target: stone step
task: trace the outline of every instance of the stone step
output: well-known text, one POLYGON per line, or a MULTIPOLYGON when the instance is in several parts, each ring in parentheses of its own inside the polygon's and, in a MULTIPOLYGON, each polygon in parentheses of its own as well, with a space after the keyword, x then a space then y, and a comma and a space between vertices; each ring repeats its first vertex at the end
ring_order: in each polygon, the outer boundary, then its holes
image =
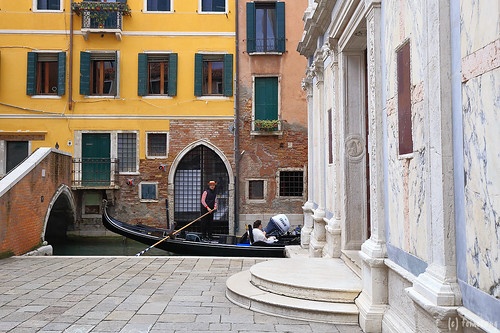
POLYGON ((251 275, 250 270, 246 270, 231 276, 226 283, 226 296, 232 302, 240 306, 253 311, 293 319, 299 320, 330 323, 337 324, 357 325, 359 312, 357 306, 351 303, 339 303, 309 300, 290 297, 276 294, 260 289, 251 283, 251 275))
POLYGON ((252 284, 261 289, 275 294, 302 299, 320 301, 346 303, 354 303, 354 301, 361 291, 362 287, 362 283, 358 276, 347 267, 342 260, 338 259, 308 258, 289 258, 287 259, 271 260, 259 263, 250 268, 251 278, 252 284))

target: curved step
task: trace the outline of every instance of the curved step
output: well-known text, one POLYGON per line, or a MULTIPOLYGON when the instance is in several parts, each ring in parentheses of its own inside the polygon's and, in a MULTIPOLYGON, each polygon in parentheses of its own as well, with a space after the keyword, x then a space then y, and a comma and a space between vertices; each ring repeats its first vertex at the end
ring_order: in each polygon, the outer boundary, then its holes
POLYGON ((306 258, 287 258, 289 259, 272 260, 259 263, 250 267, 251 278, 251 282, 260 289, 268 291, 272 293, 296 298, 319 301, 346 303, 354 303, 354 299, 358 296, 362 289, 362 283, 358 276, 344 264, 342 260, 338 259, 306 258))
POLYGON ((232 302, 240 306, 248 309, 254 311, 287 318, 299 320, 321 322, 337 324, 358 324, 358 316, 359 312, 356 304, 344 303, 338 303, 308 300, 290 297, 271 293, 258 288, 251 283, 251 272, 247 270, 238 273, 228 278, 226 285, 226 297, 232 302))

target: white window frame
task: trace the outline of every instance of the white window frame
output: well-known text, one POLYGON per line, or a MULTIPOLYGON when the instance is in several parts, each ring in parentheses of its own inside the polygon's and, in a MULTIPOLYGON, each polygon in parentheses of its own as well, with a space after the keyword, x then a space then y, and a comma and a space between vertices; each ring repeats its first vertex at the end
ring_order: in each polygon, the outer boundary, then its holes
POLYGON ((91 61, 96 61, 92 59, 92 55, 95 54, 107 54, 114 53, 116 56, 115 60, 116 64, 116 68, 117 72, 116 77, 116 95, 112 96, 108 95, 85 95, 84 98, 87 99, 120 99, 120 51, 118 50, 114 51, 104 50, 85 50, 85 52, 87 52, 91 53, 91 61))
POLYGON ((33 0, 33 4, 32 9, 33 7, 33 12, 46 13, 61 13, 64 11, 63 4, 64 1, 63 0, 59 0, 60 5, 60 9, 58 10, 52 10, 38 9, 38 0, 33 0))
POLYGON ((139 198, 140 202, 159 202, 159 197, 158 199, 159 193, 159 183, 157 182, 148 181, 144 181, 139 183, 139 198), (155 185, 156 189, 156 199, 142 199, 142 185, 155 185))
MULTIPOLYGON (((33 99, 62 99, 62 96, 58 95, 38 94, 30 96, 33 99)), ((57 56, 60 52, 64 52, 66 51, 52 50, 35 50, 32 52, 39 54, 55 54, 57 58, 57 56)), ((44 10, 43 10, 43 12, 48 12, 44 10)), ((35 0, 34 0, 35 2, 37 1, 35 0)), ((38 76, 38 71, 37 74, 38 76)))
POLYGON ((135 133, 136 135, 136 146, 135 144, 136 152, 136 159, 135 164, 136 166, 135 171, 129 172, 119 172, 120 175, 138 175, 139 173, 139 156, 140 142, 139 131, 114 131, 112 132, 111 133, 111 148, 112 150, 111 155, 115 155, 115 158, 118 158, 118 134, 131 134, 135 133), (112 151, 115 150, 114 152, 112 151))
POLYGON ((246 201, 250 203, 266 203, 267 199, 267 182, 265 179, 259 178, 248 178, 250 179, 246 179, 246 194, 245 192, 246 201), (250 196, 250 181, 263 181, 263 198, 261 199, 251 199, 250 196))
POLYGON ((225 11, 223 12, 204 11, 202 9, 202 4, 203 0, 198 0, 199 4, 198 9, 198 14, 221 14, 225 15, 228 14, 228 0, 225 0, 225 11))
POLYGON ((147 6, 147 1, 149 0, 143 0, 143 13, 158 14, 169 14, 174 13, 174 0, 169 0, 170 2, 170 11, 148 11, 147 6))
POLYGON ((303 200, 306 193, 306 176, 305 172, 306 172, 305 168, 281 168, 277 170, 276 175, 276 197, 280 199, 297 201, 301 201, 303 200), (287 172, 295 172, 300 171, 302 172, 303 180, 303 192, 301 196, 281 196, 280 189, 280 174, 282 171, 287 172))
POLYGON ((169 151, 169 143, 170 139, 169 136, 169 132, 163 131, 147 131, 146 133, 145 144, 146 158, 149 159, 163 159, 168 157, 169 151), (149 134, 166 134, 166 155, 158 156, 150 156, 149 153, 148 145, 149 141, 149 134))

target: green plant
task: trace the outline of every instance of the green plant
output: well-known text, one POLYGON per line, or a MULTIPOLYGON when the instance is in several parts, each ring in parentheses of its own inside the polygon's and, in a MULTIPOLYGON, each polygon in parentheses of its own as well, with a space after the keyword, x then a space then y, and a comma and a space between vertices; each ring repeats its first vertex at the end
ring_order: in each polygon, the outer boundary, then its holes
POLYGON ((277 130, 280 123, 280 121, 278 120, 255 120, 254 124, 256 129, 267 131, 272 131, 277 130))

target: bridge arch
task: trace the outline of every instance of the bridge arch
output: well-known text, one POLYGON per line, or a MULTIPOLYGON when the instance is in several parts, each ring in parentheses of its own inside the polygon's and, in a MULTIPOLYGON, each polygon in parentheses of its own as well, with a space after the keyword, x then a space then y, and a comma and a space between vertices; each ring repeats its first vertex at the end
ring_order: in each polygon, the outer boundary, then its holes
POLYGON ((50 244, 66 237, 69 226, 74 226, 76 221, 76 208, 74 196, 69 186, 62 184, 53 196, 49 204, 45 218, 42 236, 42 240, 46 241, 50 244))

